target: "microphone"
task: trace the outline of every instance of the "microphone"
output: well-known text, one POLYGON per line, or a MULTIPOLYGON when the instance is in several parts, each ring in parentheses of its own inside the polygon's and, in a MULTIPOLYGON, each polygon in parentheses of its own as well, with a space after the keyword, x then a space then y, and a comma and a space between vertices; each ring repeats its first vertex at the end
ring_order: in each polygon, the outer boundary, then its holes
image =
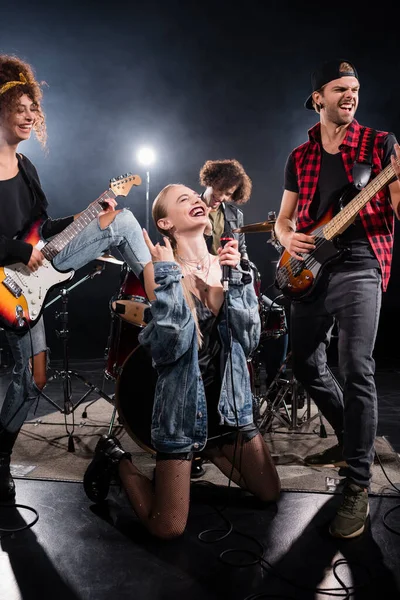
MULTIPOLYGON (((228 265, 222 265, 222 283, 224 292, 227 292, 229 288, 229 283, 231 267, 228 265)), ((220 239, 220 244, 223 249, 227 242, 235 238, 229 233, 224 232, 220 239)))

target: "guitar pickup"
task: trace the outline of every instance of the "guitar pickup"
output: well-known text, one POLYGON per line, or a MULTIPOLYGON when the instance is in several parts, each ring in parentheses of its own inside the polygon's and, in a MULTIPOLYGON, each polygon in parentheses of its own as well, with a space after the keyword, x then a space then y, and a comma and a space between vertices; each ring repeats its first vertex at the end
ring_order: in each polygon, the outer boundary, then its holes
POLYGON ((5 287, 12 293, 15 298, 19 298, 22 294, 22 290, 14 280, 9 276, 7 276, 2 282, 5 287))

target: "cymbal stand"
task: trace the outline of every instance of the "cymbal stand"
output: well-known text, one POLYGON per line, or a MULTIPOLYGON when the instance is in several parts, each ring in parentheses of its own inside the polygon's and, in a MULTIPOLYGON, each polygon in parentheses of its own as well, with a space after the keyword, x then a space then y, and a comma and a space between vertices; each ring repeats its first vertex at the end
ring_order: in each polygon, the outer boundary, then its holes
MULTIPOLYGON (((53 302, 61 297, 62 306, 62 310, 56 314, 56 319, 60 319, 61 324, 60 329, 56 331, 57 336, 62 340, 63 348, 63 368, 60 370, 55 370, 53 375, 48 379, 48 383, 60 379, 62 379, 64 400, 62 407, 53 400, 42 390, 41 396, 65 416, 65 426, 69 437, 68 442, 68 452, 74 452, 75 448, 73 436, 75 425, 74 412, 86 399, 94 391, 110 403, 114 405, 113 400, 102 390, 97 386, 89 381, 81 374, 77 371, 70 370, 69 365, 69 352, 68 343, 69 339, 68 318, 68 311, 69 291, 81 282, 102 272, 103 268, 96 267, 93 273, 86 276, 81 280, 69 288, 62 288, 59 295, 44 307, 48 306, 53 302), (74 377, 86 385, 89 390, 83 394, 79 400, 74 403, 72 399, 72 378, 74 377), (66 417, 66 416, 72 414, 72 430, 69 430, 66 417)), ((115 409, 110 425, 109 433, 113 428, 115 413, 115 409)))
MULTIPOLYGON (((100 399, 95 397, 91 402, 87 404, 82 414, 82 418, 87 418, 88 414, 88 409, 100 399)), ((111 330, 110 332, 107 341, 106 347, 104 351, 104 359, 107 360, 109 353, 110 349, 111 337, 111 330)), ((103 371, 102 384, 101 390, 104 391, 106 381, 110 379, 106 374, 106 370, 104 367, 103 371)), ((114 412, 112 416, 112 422, 113 424, 116 414, 116 409, 114 406, 114 412)), ((115 394, 113 394, 109 397, 114 401, 115 394)), ((112 428, 111 426, 108 434, 111 434, 112 428)), ((112 323, 111 326, 112 328, 112 323)))
POLYGON ((297 380, 293 374, 288 379, 283 376, 285 370, 291 357, 291 352, 289 352, 286 357, 273 380, 267 389, 265 395, 259 396, 255 398, 256 408, 256 422, 262 434, 272 430, 273 423, 275 419, 282 425, 290 430, 298 429, 316 419, 320 419, 321 428, 320 431, 320 437, 326 437, 326 433, 322 421, 321 415, 319 411, 315 415, 311 416, 311 399, 309 395, 297 380), (298 410, 306 403, 306 408, 304 413, 299 419, 298 410))
MULTIPOLYGON (((111 324, 106 347, 104 351, 104 359, 107 360, 109 355, 112 339, 113 318, 116 318, 111 310, 111 324)), ((118 297, 126 275, 128 267, 124 262, 120 271, 119 285, 116 292, 114 298, 118 297)), ((82 418, 87 418, 87 411, 89 407, 96 403, 99 398, 96 398, 86 405, 85 409, 82 414, 82 418)), ((106 381, 110 379, 106 372, 106 368, 103 369, 102 387, 102 391, 104 391, 106 381)), ((116 408, 115 406, 111 422, 113 424, 116 416, 116 408)), ((110 426, 109 434, 111 434, 112 430, 112 426, 110 426)), ((112 394, 111 398, 115 398, 115 394, 112 394)))

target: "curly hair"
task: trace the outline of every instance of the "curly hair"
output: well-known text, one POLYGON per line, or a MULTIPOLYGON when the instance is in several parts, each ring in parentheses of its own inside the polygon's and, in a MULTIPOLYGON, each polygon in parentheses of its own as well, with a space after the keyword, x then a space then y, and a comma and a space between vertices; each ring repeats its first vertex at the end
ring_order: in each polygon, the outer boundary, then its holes
POLYGON ((15 56, 0 54, 0 87, 12 81, 20 81, 20 75, 26 78, 27 83, 14 86, 0 94, 0 116, 7 118, 15 109, 19 100, 24 94, 28 95, 31 100, 37 107, 36 118, 33 128, 36 136, 41 145, 45 148, 47 137, 46 125, 44 112, 41 107, 42 93, 41 84, 36 80, 33 69, 30 65, 19 58, 15 56))
POLYGON ((204 186, 210 186, 218 190, 228 189, 237 186, 232 196, 232 201, 238 204, 244 204, 249 200, 252 188, 252 181, 245 171, 241 163, 234 159, 228 159, 226 160, 208 160, 201 169, 199 175, 200 184, 204 186))

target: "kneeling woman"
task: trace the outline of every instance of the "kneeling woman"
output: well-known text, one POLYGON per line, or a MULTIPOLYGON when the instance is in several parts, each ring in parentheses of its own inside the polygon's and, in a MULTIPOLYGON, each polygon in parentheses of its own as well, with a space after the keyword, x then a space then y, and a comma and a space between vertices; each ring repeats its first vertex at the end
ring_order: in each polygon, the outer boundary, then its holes
POLYGON ((152 534, 165 539, 180 536, 185 530, 189 507, 191 464, 194 453, 201 451, 203 457, 213 462, 226 476, 264 501, 276 501, 279 495, 280 481, 265 441, 253 422, 252 397, 247 358, 257 347, 260 334, 258 303, 250 275, 237 269, 240 257, 236 240, 228 241, 216 257, 208 252, 203 232, 209 225, 208 208, 197 193, 180 184, 171 184, 162 189, 153 204, 153 219, 165 242, 153 244, 145 231, 144 239, 151 253, 152 261, 145 270, 146 291, 151 301, 151 317, 139 336, 140 343, 150 351, 153 364, 158 374, 154 402, 151 433, 153 446, 156 450, 155 484, 137 469, 116 438, 103 435, 97 444, 94 458, 85 473, 84 484, 86 494, 94 502, 105 500, 112 475, 117 472, 136 514, 152 534), (226 303, 222 284, 222 264, 231 267, 226 303))

